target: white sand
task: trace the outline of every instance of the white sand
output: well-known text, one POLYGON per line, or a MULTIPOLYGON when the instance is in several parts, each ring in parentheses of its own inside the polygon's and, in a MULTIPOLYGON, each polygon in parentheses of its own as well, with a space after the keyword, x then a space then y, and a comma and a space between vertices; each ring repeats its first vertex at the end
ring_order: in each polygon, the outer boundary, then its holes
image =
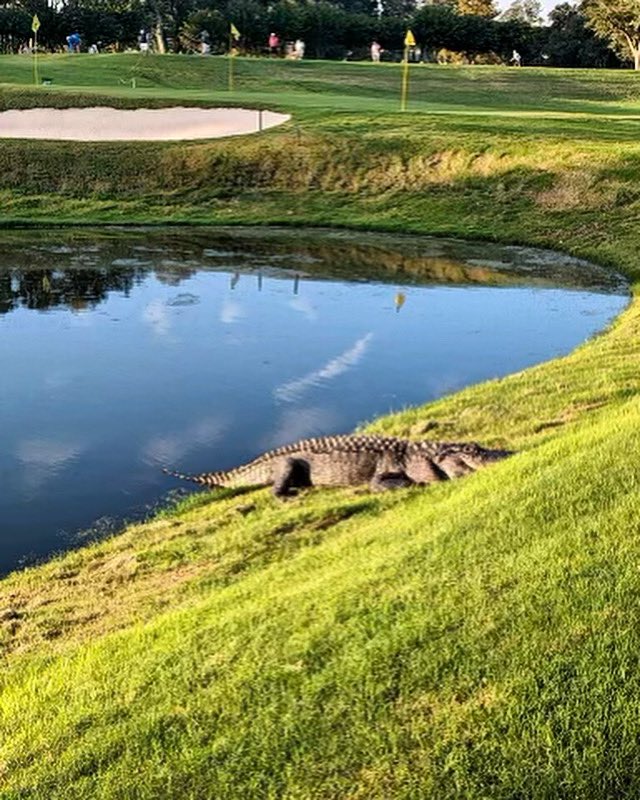
POLYGON ((65 109, 40 108, 25 110, 11 110, 0 112, 0 138, 13 138, 86 141, 147 141, 208 139, 252 133, 268 128, 281 124, 289 120, 291 116, 268 111, 259 112, 255 110, 231 108, 217 108, 213 109, 174 107, 175 108, 123 110, 104 107, 65 109))

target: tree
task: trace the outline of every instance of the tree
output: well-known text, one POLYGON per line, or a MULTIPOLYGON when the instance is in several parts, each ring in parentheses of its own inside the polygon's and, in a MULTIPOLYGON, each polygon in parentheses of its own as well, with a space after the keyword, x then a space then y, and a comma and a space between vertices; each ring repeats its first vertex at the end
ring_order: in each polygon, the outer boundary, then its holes
POLYGON ((587 27, 586 20, 580 9, 566 2, 555 7, 550 14, 551 25, 545 29, 547 38, 544 48, 549 65, 559 67, 605 67, 614 68, 620 66, 620 61, 603 39, 598 38, 592 30, 587 27))
POLYGON ((21 9, 15 8, 6 8, 0 7, 0 52, 15 52, 30 39, 32 35, 31 28, 31 18, 28 13, 21 9))
MULTIPOLYGON (((358 15, 364 14, 370 16, 377 16, 378 10, 378 0, 333 0, 334 3, 339 6, 347 12, 351 14, 358 15)), ((384 14, 384 3, 382 3, 383 9, 382 8, 384 14)), ((413 4, 416 0, 412 0, 413 4)), ((293 6, 294 10, 297 6, 293 6)))
POLYGON ((511 20, 499 20, 492 23, 496 30, 494 50, 496 54, 500 56, 504 62, 509 62, 512 57, 513 50, 517 50, 521 56, 522 62, 527 65, 543 64, 545 60, 543 56, 547 37, 547 28, 540 26, 536 26, 520 20, 513 19, 511 20))
POLYGON ((514 0, 504 12, 500 16, 501 21, 517 21, 526 23, 533 26, 541 25, 543 21, 543 10, 540 0, 514 0))
POLYGON ((625 58, 631 58, 636 70, 640 70, 640 0, 584 0, 582 4, 582 10, 587 20, 587 25, 600 36, 608 40, 612 48, 625 58))
POLYGON ((345 39, 347 14, 340 8, 323 0, 314 4, 301 7, 299 11, 302 39, 306 42, 309 54, 318 58, 338 58, 343 57, 347 48, 345 39))
POLYGON ((411 26, 418 42, 424 50, 438 51, 442 48, 451 48, 461 18, 450 6, 443 4, 430 4, 421 7, 414 16, 411 26))
POLYGON ((135 42, 137 33, 144 21, 141 11, 124 10, 115 4, 110 7, 101 3, 90 3, 79 0, 69 0, 66 4, 62 6, 58 14, 59 41, 71 32, 76 31, 80 33, 83 43, 88 46, 99 43, 102 47, 107 46, 123 47, 135 42))
POLYGON ((179 42, 182 49, 194 52, 201 52, 202 42, 205 41, 209 43, 213 52, 224 52, 228 51, 229 33, 229 21, 221 12, 215 9, 201 9, 190 14, 181 27, 179 34, 179 42))
POLYGON ((471 15, 490 18, 497 16, 497 10, 493 0, 456 0, 456 5, 458 13, 462 15, 471 15))
POLYGON ((461 14, 448 49, 464 54, 472 64, 478 55, 494 53, 496 44, 496 24, 483 15, 461 14))
POLYGON ((382 15, 390 17, 408 17, 416 10, 416 0, 380 0, 380 6, 382 15))

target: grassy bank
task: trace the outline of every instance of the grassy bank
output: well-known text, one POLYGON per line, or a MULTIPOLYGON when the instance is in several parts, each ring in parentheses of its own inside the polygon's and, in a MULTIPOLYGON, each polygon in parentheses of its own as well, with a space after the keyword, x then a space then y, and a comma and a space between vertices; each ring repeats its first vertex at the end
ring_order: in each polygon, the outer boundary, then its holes
MULTIPOLYGON (((373 423, 375 430, 443 438, 463 437, 518 448, 518 456, 461 482, 377 497, 358 490, 313 491, 282 506, 264 492, 195 496, 175 513, 1 581, 0 796, 8 798, 455 798, 635 798, 640 788, 638 572, 640 311, 635 300, 608 332, 562 359, 373 423)), ((0 141, 0 222, 178 222, 310 224, 458 235, 553 246, 614 266, 638 282, 640 104, 635 76, 625 73, 419 67, 413 72, 413 112, 397 114, 398 69, 393 66, 238 61, 237 103, 286 109, 293 122, 257 137, 191 144, 80 145, 0 141)), ((179 58, 102 57, 51 58, 42 69, 54 79, 51 89, 28 89, 29 63, 21 58, 0 58, 0 104, 27 107, 43 96, 57 105, 81 103, 225 103, 223 61, 179 58), (135 91, 119 82, 138 69, 135 91)))

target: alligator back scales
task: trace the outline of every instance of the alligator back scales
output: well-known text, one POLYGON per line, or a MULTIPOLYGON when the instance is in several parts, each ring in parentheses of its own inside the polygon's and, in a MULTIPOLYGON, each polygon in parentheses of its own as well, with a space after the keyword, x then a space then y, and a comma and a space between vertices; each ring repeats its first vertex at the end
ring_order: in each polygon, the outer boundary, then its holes
POLYGON ((510 451, 486 449, 475 443, 457 443, 426 440, 418 442, 396 437, 373 435, 338 435, 307 439, 266 452, 246 464, 227 470, 191 475, 164 470, 170 474, 211 488, 273 485, 273 492, 279 496, 289 495, 292 490, 309 486, 355 486, 369 483, 372 489, 378 490, 418 484, 423 484, 460 477, 511 455, 510 451))

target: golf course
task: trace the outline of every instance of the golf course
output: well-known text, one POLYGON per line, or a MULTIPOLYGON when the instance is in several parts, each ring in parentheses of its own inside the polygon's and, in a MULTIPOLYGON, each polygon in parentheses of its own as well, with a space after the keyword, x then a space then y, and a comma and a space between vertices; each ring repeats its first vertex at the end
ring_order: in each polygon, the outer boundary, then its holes
POLYGON ((462 480, 373 494, 365 488, 312 488, 283 503, 265 489, 198 492, 147 521, 0 579, 0 799, 5 800, 352 800, 637 798, 640 793, 640 83, 633 71, 411 65, 407 111, 399 112, 402 65, 234 58, 232 92, 227 57, 131 54, 40 56, 38 68, 44 84, 35 85, 31 58, 0 55, 0 111, 33 109, 242 108, 291 115, 283 124, 244 136, 186 141, 62 141, 0 138, 0 237, 8 242, 21 229, 114 225, 318 227, 467 239, 546 248, 588 260, 625 276, 632 289, 629 305, 607 329, 567 356, 385 417, 362 421, 360 432, 481 444, 515 451, 515 455, 462 480))

